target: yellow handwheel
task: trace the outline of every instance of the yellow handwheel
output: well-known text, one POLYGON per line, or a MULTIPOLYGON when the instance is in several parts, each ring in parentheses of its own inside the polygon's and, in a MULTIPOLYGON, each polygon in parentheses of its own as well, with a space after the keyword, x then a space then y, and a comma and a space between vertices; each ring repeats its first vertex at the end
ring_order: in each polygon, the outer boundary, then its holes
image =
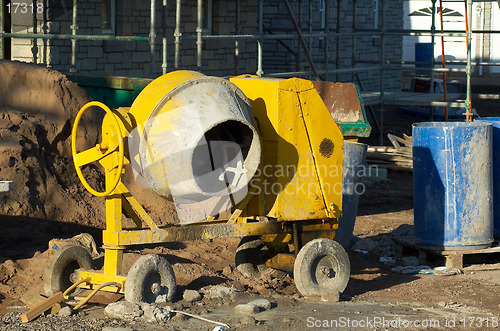
POLYGON ((76 116, 72 130, 72 155, 76 171, 79 178, 86 189, 95 196, 102 197, 110 195, 113 192, 120 181, 124 162, 124 146, 123 139, 121 135, 120 127, 115 115, 113 113, 105 104, 93 100, 82 107, 76 116), (118 169, 116 172, 111 185, 103 192, 96 191, 90 186, 83 176, 81 169, 82 166, 93 162, 98 161, 112 153, 115 152, 116 148, 105 148, 98 144, 94 147, 83 152, 77 153, 76 148, 76 134, 80 120, 86 110, 93 106, 97 106, 104 110, 112 119, 112 126, 114 133, 118 139, 118 169))

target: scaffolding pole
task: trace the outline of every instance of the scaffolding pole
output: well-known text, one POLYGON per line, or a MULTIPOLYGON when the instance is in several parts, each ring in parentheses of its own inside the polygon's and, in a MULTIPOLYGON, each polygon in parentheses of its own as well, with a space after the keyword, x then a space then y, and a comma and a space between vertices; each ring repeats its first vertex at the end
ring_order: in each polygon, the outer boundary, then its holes
MULTIPOLYGON (((71 65, 70 72, 74 72, 73 73, 77 71, 76 64, 77 39, 72 37, 71 42, 71 65)), ((72 23, 71 28, 72 32, 72 36, 76 36, 78 27, 77 24, 77 6, 78 0, 73 0, 72 17, 72 23)))
POLYGON ((263 50, 262 52, 263 36, 263 0, 259 0, 259 7, 258 12, 259 10, 258 17, 259 15, 258 22, 258 32, 259 38, 257 41, 257 50, 258 48, 257 57, 257 68, 256 75, 261 77, 264 73, 262 64, 263 50))
MULTIPOLYGON (((36 0, 33 0, 32 3, 33 7, 33 33, 36 34, 37 34, 38 30, 37 25, 37 10, 34 9, 35 7, 36 9, 36 0)), ((33 44, 32 48, 33 62, 34 63, 36 64, 38 60, 38 51, 37 38, 33 38, 33 44)))
POLYGON ((0 34, 1 32, 2 36, 0 36, 0 59, 4 60, 3 59, 5 58, 4 41, 4 37, 3 37, 5 21, 4 10, 4 0, 0 0, 0 34))
POLYGON ((197 26, 196 30, 197 38, 196 42, 197 50, 197 65, 198 71, 201 71, 202 65, 202 47, 203 43, 202 39, 203 27, 203 0, 198 0, 197 3, 197 26))
POLYGON ((167 0, 163 0, 163 20, 162 24, 163 26, 162 47, 162 73, 165 74, 167 73, 167 60, 168 56, 167 49, 168 46, 167 33, 168 11, 167 0))
MULTIPOLYGON (((383 146, 384 144, 384 123, 385 101, 384 97, 385 89, 385 73, 384 69, 385 65, 385 56, 386 36, 385 31, 386 27, 385 0, 380 0, 379 6, 383 7, 382 8, 381 13, 382 23, 381 46, 381 55, 380 64, 382 69, 380 71, 380 96, 381 100, 380 109, 380 119, 379 123, 380 129, 380 135, 379 139, 380 141, 380 145, 383 146)), ((378 11, 375 15, 379 15, 378 11)))
POLYGON ((180 65, 180 49, 181 39, 180 39, 182 35, 180 28, 181 22, 181 0, 176 0, 176 12, 175 29, 174 34, 175 42, 174 40, 175 45, 174 66, 175 69, 178 69, 180 65))
POLYGON ((150 31, 149 35, 150 55, 150 77, 153 78, 155 77, 155 48, 156 32, 155 28, 156 22, 156 0, 151 0, 150 5, 150 31))
POLYGON ((473 118, 471 110, 471 80, 470 82, 471 74, 471 31, 470 29, 472 25, 472 0, 465 0, 465 5, 466 33, 467 54, 466 77, 466 99, 465 104, 466 114, 465 112, 467 122, 472 122, 473 118))

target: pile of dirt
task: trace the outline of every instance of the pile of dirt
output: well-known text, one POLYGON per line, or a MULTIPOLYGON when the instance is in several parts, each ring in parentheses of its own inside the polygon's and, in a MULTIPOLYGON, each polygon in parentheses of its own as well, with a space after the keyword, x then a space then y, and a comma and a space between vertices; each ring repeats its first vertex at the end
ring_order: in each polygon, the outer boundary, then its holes
MULTIPOLYGON (((38 218, 89 225, 98 225, 90 220, 102 219, 103 202, 96 199, 82 189, 72 165, 70 144, 71 124, 80 108, 91 100, 87 93, 60 73, 43 67, 18 62, 0 61, 0 135, 0 179, 14 181, 14 190, 0 196, 0 210, 3 215, 38 218)), ((98 132, 95 128, 99 121, 98 114, 87 117, 82 126, 82 136, 86 138, 79 140, 79 149, 87 148, 95 145, 98 138, 98 132)), ((94 184, 101 185, 98 173, 89 169, 94 184)))
MULTIPOLYGON (((104 228, 104 199, 95 197, 86 191, 76 175, 72 161, 70 139, 72 124, 80 108, 91 100, 85 91, 58 72, 44 67, 20 62, 0 61, 0 143, 0 180, 10 180, 14 182, 14 190, 0 197, 0 211, 3 215, 31 217, 78 224, 100 228, 104 228)), ((171 203, 156 195, 151 190, 138 187, 133 181, 132 176, 127 176, 125 183, 133 192, 135 197, 144 204, 153 218, 165 223, 176 219, 171 203)), ((99 140, 103 111, 94 110, 86 112, 78 129, 77 150, 81 151, 95 146, 99 140)), ((99 190, 103 190, 104 182, 98 164, 84 167, 84 174, 90 185, 99 190)))

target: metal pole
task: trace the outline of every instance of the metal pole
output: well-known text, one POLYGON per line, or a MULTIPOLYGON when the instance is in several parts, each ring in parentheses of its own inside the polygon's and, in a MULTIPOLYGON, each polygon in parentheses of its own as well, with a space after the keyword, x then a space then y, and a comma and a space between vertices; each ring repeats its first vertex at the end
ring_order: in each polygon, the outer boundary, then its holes
MULTIPOLYGON (((240 0, 237 0, 236 3, 236 34, 240 34, 241 17, 240 14, 241 8, 241 4, 240 0)), ((235 75, 238 75, 239 71, 239 41, 237 38, 235 41, 235 69, 235 75)))
POLYGON ((202 39, 203 25, 203 0, 198 0, 197 11, 197 27, 196 31, 197 35, 197 39, 196 43, 197 47, 197 67, 200 72, 202 65, 202 47, 203 43, 202 39))
POLYGON ((156 19, 156 0, 151 0, 150 27, 150 31, 149 35, 150 41, 150 77, 153 78, 155 77, 155 41, 156 35, 155 31, 156 19))
MULTIPOLYGON (((303 16, 303 0, 299 0, 298 3, 299 9, 298 18, 298 22, 301 32, 303 27, 303 22, 302 20, 303 16)), ((295 67, 297 71, 301 71, 301 50, 299 46, 297 49, 297 52, 295 58, 296 63, 295 67)))
MULTIPOLYGON (((2 0, 0 0, 0 33, 3 33, 4 31, 5 20, 4 13, 4 1, 2 0)), ((0 37, 0 59, 4 59, 4 38, 2 37, 0 37)))
MULTIPOLYGON (((51 65, 47 62, 48 50, 48 45, 49 43, 47 39, 42 39, 43 47, 43 62, 46 66, 51 67, 51 65)), ((48 32, 48 28, 47 24, 48 20, 48 11, 44 9, 43 14, 43 34, 47 34, 48 32)), ((44 7, 47 8, 49 0, 44 0, 44 7)))
MULTIPOLYGON (((352 37, 351 59, 351 67, 355 68, 356 64, 356 58, 355 58, 357 42, 356 37, 354 34, 352 37)), ((356 26, 355 22, 357 5, 357 1, 353 0, 352 3, 352 14, 353 12, 352 21, 352 25, 351 29, 353 33, 356 31, 356 26)), ((353 82, 354 80, 354 74, 353 72, 351 79, 353 82)), ((358 79, 359 81, 359 77, 358 75, 358 79)))
MULTIPOLYGON (((385 34, 386 30, 385 7, 385 0, 380 0, 380 4, 382 8, 382 23, 381 46, 381 59, 380 82, 380 96, 381 100, 380 113, 380 145, 383 146, 384 140, 384 114, 385 110, 384 106, 385 102, 385 74, 384 70, 385 60, 385 50, 386 36, 385 34)), ((377 16, 380 13, 376 13, 377 16)))
MULTIPOLYGON (((441 36, 441 46, 442 68, 445 68, 445 61, 444 36, 441 36)), ((443 17, 443 4, 442 0, 438 0, 440 1, 440 30, 442 34, 444 30, 443 17)), ((446 74, 444 71, 442 74, 443 83, 444 101, 445 103, 447 100, 447 89, 446 78, 446 74)), ((448 121, 448 107, 445 106, 444 109, 445 121, 448 121)))
MULTIPOLYGON (((330 2, 329 0, 325 0, 324 5, 325 3, 325 24, 324 31, 325 35, 324 40, 324 66, 325 70, 328 70, 329 60, 329 41, 328 36, 329 32, 330 10, 330 2)), ((328 81, 328 74, 325 75, 325 80, 328 81)), ((339 6, 340 4, 340 0, 339 1, 339 6)), ((338 50, 338 45, 337 48, 338 50)))
POLYGON ((163 45, 162 54, 162 73, 165 74, 167 73, 167 54, 168 56, 167 49, 167 27, 168 17, 167 0, 163 0, 163 36, 162 41, 163 45))
POLYGON ((465 103, 466 113, 466 121, 472 122, 471 101, 471 37, 472 15, 472 0, 466 0, 466 21, 467 55, 466 78, 467 83, 466 88, 466 99, 465 103))
MULTIPOLYGON (((336 31, 337 35, 336 40, 336 54, 335 63, 336 69, 339 69, 340 63, 340 58, 339 60, 340 54, 339 46, 340 44, 340 39, 338 35, 340 31, 340 25, 341 5, 341 0, 337 0, 337 11, 336 16, 337 14, 336 21, 336 31)), ((336 73, 335 78, 338 83, 339 80, 339 75, 337 74, 336 73)))
MULTIPOLYGON (((435 24, 436 4, 436 0, 432 0, 432 6, 431 27, 431 51, 430 62, 429 64, 431 68, 434 68, 434 54, 435 56, 434 50, 435 38, 436 28, 435 24)), ((429 93, 433 94, 435 92, 434 87, 434 73, 432 70, 430 73, 430 85, 429 89, 430 89, 429 93)), ((434 118, 433 116, 434 114, 434 108, 432 105, 430 108, 430 118, 431 122, 434 118)))
MULTIPOLYGON (((312 34, 313 32, 313 0, 309 0, 309 34, 312 34)), ((312 49, 313 45, 313 39, 311 38, 309 38, 309 49, 312 49)))
MULTIPOLYGON (((37 8, 36 0, 34 0, 32 1, 33 9, 33 33, 36 34, 37 34, 37 12, 36 8, 37 8)), ((31 50, 32 50, 33 59, 33 63, 37 64, 37 57, 38 51, 37 42, 37 38, 33 38, 33 45, 31 50)))
POLYGON ((180 33, 181 15, 181 0, 177 0, 176 3, 176 24, 174 33, 175 41, 174 40, 175 46, 174 66, 176 70, 177 69, 179 68, 180 56, 180 42, 181 44, 180 38, 182 35, 181 31, 180 33))
POLYGON ((120 36, 98 35, 86 35, 48 34, 19 33, 7 33, 3 32, 5 33, 0 33, 0 37, 9 38, 18 38, 31 39, 35 38, 40 39, 46 39, 69 40, 85 40, 89 41, 104 40, 129 41, 134 41, 149 42, 149 36, 120 36))
POLYGON ((261 76, 264 74, 263 69, 262 59, 263 55, 262 49, 263 37, 262 39, 263 33, 263 0, 259 0, 259 20, 258 33, 260 37, 260 38, 257 42, 258 53, 257 56, 258 56, 257 63, 257 70, 256 74, 257 76, 261 76))
MULTIPOLYGON (((76 58, 77 44, 77 40, 72 38, 71 43, 71 65, 70 72, 75 72, 77 71, 76 66, 76 58)), ((73 36, 77 34, 77 28, 78 30, 77 21, 77 5, 78 1, 77 0, 73 0, 72 19, 72 23, 71 27, 73 36)))
POLYGON ((310 64, 312 70, 317 81, 321 81, 321 79, 317 71, 306 44, 305 43, 304 39, 302 38, 302 34, 300 30, 293 14, 292 9, 288 1, 289 0, 284 0, 285 5, 293 25, 298 37, 300 43, 310 64))

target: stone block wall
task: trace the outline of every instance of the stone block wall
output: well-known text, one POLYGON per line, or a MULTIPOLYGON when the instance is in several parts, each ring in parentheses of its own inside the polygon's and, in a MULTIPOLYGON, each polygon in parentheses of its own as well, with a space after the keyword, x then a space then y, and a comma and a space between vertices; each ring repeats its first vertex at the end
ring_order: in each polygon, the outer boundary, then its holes
MULTIPOLYGON (((128 42, 107 40, 103 41, 77 41, 76 68, 78 73, 109 76, 150 77, 150 48, 148 42, 128 42)), ((379 65, 372 63, 362 63, 381 59, 381 38, 372 36, 305 39, 317 70, 379 65)), ((203 40, 202 72, 209 75, 223 76, 257 72, 257 42, 253 40, 227 40, 203 40)), ((240 0, 240 23, 237 22, 237 0, 212 0, 212 22, 211 31, 203 31, 213 35, 258 34, 258 0, 240 0)), ((290 71, 310 70, 310 65, 297 40, 264 40, 263 45, 263 74, 290 71)), ((330 18, 328 28, 332 31, 352 32, 354 15, 356 29, 374 29, 374 0, 357 0, 354 14, 352 1, 342 0, 325 0, 329 7, 330 18)), ((150 1, 116 0, 115 35, 126 36, 148 36, 150 31, 150 1)), ((37 30, 55 34, 71 34, 72 14, 72 0, 44 0, 44 10, 36 16, 37 30)), ((174 70, 174 49, 175 1, 168 1, 166 26, 164 30, 162 1, 156 0, 156 35, 154 77, 162 73, 162 36, 167 36, 167 71, 174 70)), ((37 61, 64 72, 71 71, 71 40, 45 40, 37 39, 37 61)), ((78 6, 77 34, 88 35, 103 35, 103 0, 79 0, 78 6)), ((269 1, 265 0, 263 27, 265 34, 295 34, 292 24, 282 1, 269 1)), ((303 33, 324 31, 323 9, 320 1, 312 1, 312 19, 309 23, 309 1, 289 0, 303 33)), ((403 0, 386 2, 384 10, 379 10, 379 27, 382 27, 382 13, 384 13, 387 28, 403 27, 403 0)), ((361 82, 365 89, 378 89, 380 81, 380 71, 360 72, 357 77, 352 74, 328 75, 328 80, 361 82)), ((197 1, 183 0, 181 32, 185 36, 196 36, 197 1)), ((197 54, 195 40, 182 40, 180 51, 180 69, 200 70, 196 67, 197 54)), ((29 39, 13 39, 13 60, 32 62, 33 41, 29 39)), ((402 52, 402 37, 386 36, 386 60, 400 60, 402 52)), ((33 32, 33 15, 12 15, 13 32, 33 32)), ((386 71, 384 75, 384 88, 395 89, 400 88, 401 76, 399 71, 386 71)), ((29 4, 31 0, 19 0, 29 4)))
MULTIPOLYGON (((381 56, 381 38, 372 36, 359 36, 355 38, 351 36, 330 37, 326 40, 315 38, 311 40, 306 39, 306 43, 317 70, 348 69, 354 67, 372 67, 380 64, 381 56), (375 61, 379 63, 367 63, 375 61), (325 53, 325 43, 327 47, 325 53)), ((355 17, 355 29, 374 29, 374 0, 357 0, 355 14, 352 1, 340 1, 330 0, 325 2, 329 5, 329 23, 328 27, 331 32, 339 31, 348 33, 353 31, 353 18, 355 17)), ((297 41, 287 40, 280 41, 266 40, 264 44, 264 74, 289 71, 306 71, 312 69, 304 53, 297 41), (288 48, 294 50, 295 54, 291 52, 288 48), (297 57, 297 49, 300 53, 297 57)), ((290 1, 295 17, 301 28, 302 33, 325 32, 324 9, 320 1, 314 1, 311 12, 308 1, 290 1)), ((285 6, 281 1, 267 2, 264 8, 264 30, 275 31, 275 33, 295 33, 293 26, 285 6)), ((332 81, 336 81, 361 83, 366 90, 378 90, 380 85, 380 71, 370 71, 358 73, 357 77, 353 74, 329 74, 326 78, 332 81)), ((403 0, 386 2, 384 10, 380 7, 378 21, 381 29, 384 13, 386 27, 392 29, 403 26, 403 0)), ((385 42, 385 60, 401 61, 402 53, 402 38, 398 36, 387 36, 385 42)), ((389 89, 399 89, 401 84, 401 73, 397 71, 385 71, 384 76, 384 88, 389 89)))

